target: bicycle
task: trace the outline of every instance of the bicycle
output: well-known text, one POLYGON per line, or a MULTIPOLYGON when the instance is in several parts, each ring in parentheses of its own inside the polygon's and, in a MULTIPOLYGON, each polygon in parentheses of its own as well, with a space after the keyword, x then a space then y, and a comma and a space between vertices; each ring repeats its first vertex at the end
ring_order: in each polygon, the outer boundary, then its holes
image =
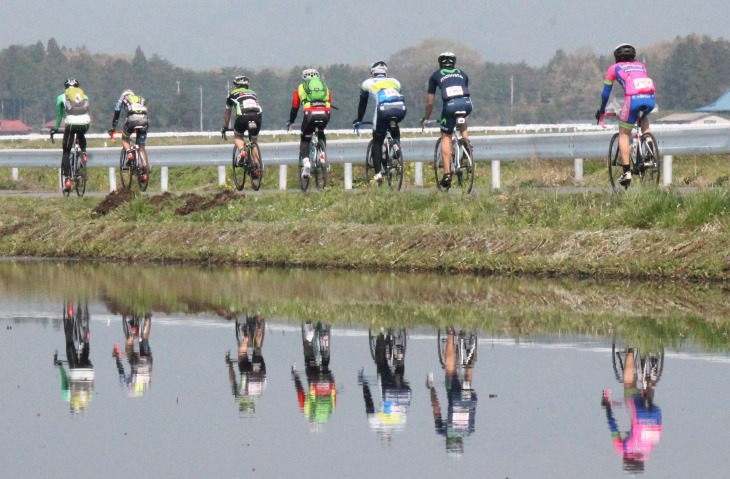
MULTIPOLYGON (((310 321, 301 324, 302 336, 304 342, 308 342, 312 344, 313 362, 320 367, 324 366, 329 362, 330 352, 330 325, 319 322, 313 325, 310 321), (311 334, 311 340, 308 338, 311 334)), ((308 366, 313 366, 314 364, 308 366)))
POLYGON ((447 330, 443 329, 438 329, 437 340, 439 360, 442 367, 445 367, 446 348, 449 337, 449 333, 453 334, 452 340, 454 345, 457 368, 464 368, 473 367, 477 358, 477 354, 478 342, 476 332, 472 331, 466 332, 463 330, 456 332, 453 327, 447 330))
POLYGON ((630 348, 621 344, 617 344, 617 340, 615 337, 612 344, 612 362, 615 375, 618 382, 624 384, 623 372, 627 356, 631 354, 634 358, 635 370, 635 378, 638 389, 643 390, 650 386, 655 386, 658 382, 663 372, 664 360, 665 353, 663 346, 658 347, 657 350, 652 350, 646 353, 642 353, 639 348, 630 348))
MULTIPOLYGON (((638 116, 631 133, 630 162, 630 169, 632 176, 636 175, 642 183, 646 180, 649 184, 653 183, 658 185, 661 172, 662 161, 656 139, 652 133, 643 133, 640 126, 641 119, 644 115, 644 111, 640 110, 638 116)), ((619 133, 617 132, 611 137, 608 155, 608 166, 610 183, 614 192, 619 193, 622 186, 625 191, 631 184, 620 185, 617 179, 623 174, 623 170, 619 148, 619 133)), ((604 128, 606 128, 602 117, 598 123, 604 128)), ((604 116, 615 116, 614 112, 604 116)))
MULTIPOLYGON (((243 150, 234 145, 232 157, 233 180, 238 191, 242 191, 245 185, 247 175, 251 179, 251 186, 254 191, 258 191, 260 189, 264 171, 264 165, 258 144, 247 140, 246 138, 242 136, 244 143, 243 150), (257 167, 251 158, 258 158, 258 165, 257 167), (241 160, 241 151, 246 151, 243 160, 241 160)), ((233 129, 227 129, 222 132, 223 139, 227 140, 226 133, 234 131, 233 129)))
MULTIPOLYGON (((466 127, 466 111, 458 111, 455 113, 456 119, 456 127, 452 135, 451 162, 451 175, 456 177, 457 183, 464 193, 470 194, 472 190, 474 181, 476 164, 473 157, 473 151, 472 146, 468 139, 462 136, 459 128, 462 124, 466 127)), ((441 151, 441 145, 442 137, 436 141, 433 164, 433 167, 437 186, 439 190, 448 192, 452 185, 444 186, 441 183, 441 177, 445 174, 443 161, 441 151)), ((425 123, 421 129, 425 131, 425 123)))
MULTIPOLYGON (((131 189, 133 178, 136 177, 141 192, 146 191, 149 179, 149 163, 145 169, 138 160, 141 156, 140 146, 136 143, 131 144, 129 150, 121 149, 119 165, 120 176, 123 187, 127 189, 131 189)), ((116 142, 114 135, 121 132, 113 131, 110 135, 112 142, 116 142)))
POLYGON ((314 176, 316 189, 321 191, 328 185, 329 165, 326 161, 326 143, 318 136, 324 127, 324 121, 316 118, 314 122, 315 127, 313 133, 310 143, 309 153, 310 165, 310 175, 304 178, 302 172, 304 167, 301 156, 299 159, 299 169, 300 187, 302 191, 307 191, 308 189, 311 176, 314 176))
POLYGON ((263 342, 265 331, 265 322, 263 317, 247 315, 245 321, 239 321, 237 317, 235 321, 236 327, 236 336, 237 342, 240 346, 246 339, 248 349, 261 346, 263 342))
MULTIPOLYGON (((387 118, 388 125, 386 131, 386 135, 383 142, 382 151, 381 172, 390 187, 400 191, 402 187, 404 171, 404 165, 403 154, 400 141, 394 138, 391 133, 398 125, 396 118, 387 118)), ((365 177, 369 188, 372 184, 375 172, 372 156, 372 149, 374 140, 370 139, 367 149, 365 165, 365 177)), ((360 126, 365 125, 372 125, 372 122, 362 122, 355 127, 356 134, 360 137, 360 126)))
POLYGON ((381 328, 377 335, 369 328, 369 341, 371 357, 376 364, 378 363, 377 350, 377 340, 381 334, 384 340, 384 354, 386 363, 390 369, 404 365, 407 342, 407 333, 405 328, 396 329, 390 328, 381 328))
MULTIPOLYGON (((87 164, 88 158, 81 150, 76 136, 73 147, 69 155, 69 177, 74 184, 77 196, 81 197, 84 195, 88 178, 87 164)), ((53 128, 50 132, 51 143, 55 143, 54 135, 60 131, 53 128)), ((64 196, 69 197, 70 191, 62 187, 64 196)), ((60 173, 60 179, 62 186, 65 181, 62 170, 60 173)))

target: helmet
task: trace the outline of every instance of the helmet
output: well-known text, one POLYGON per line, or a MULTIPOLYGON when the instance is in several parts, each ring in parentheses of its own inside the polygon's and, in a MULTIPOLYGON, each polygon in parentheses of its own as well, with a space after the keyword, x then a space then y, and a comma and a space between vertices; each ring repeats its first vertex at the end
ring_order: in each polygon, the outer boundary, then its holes
POLYGON ((65 88, 75 87, 79 87, 79 82, 74 78, 68 78, 64 83, 65 88))
POLYGON ((249 79, 247 76, 239 75, 234 78, 233 83, 235 86, 240 87, 247 88, 249 85, 249 79))
POLYGON ((442 68, 453 68, 456 63, 456 55, 452 52, 444 52, 439 55, 438 59, 439 67, 442 68))
POLYGON ((302 79, 305 80, 315 77, 319 78, 320 76, 319 72, 315 69, 310 68, 302 71, 302 79))
POLYGON ((371 66, 370 70, 372 75, 383 75, 387 74, 387 64, 383 61, 378 61, 374 63, 371 66))
POLYGON ((130 95, 134 95, 134 94, 133 90, 129 89, 127 89, 123 91, 121 96, 123 97, 126 96, 130 95))
POLYGON ((615 47, 613 54, 616 62, 623 61, 633 61, 636 56, 636 49, 630 44, 626 43, 622 43, 615 47))

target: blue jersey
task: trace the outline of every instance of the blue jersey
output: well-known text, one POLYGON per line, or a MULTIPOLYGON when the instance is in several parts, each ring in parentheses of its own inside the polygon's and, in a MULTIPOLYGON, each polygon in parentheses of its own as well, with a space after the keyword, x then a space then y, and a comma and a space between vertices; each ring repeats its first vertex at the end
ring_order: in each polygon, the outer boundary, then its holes
POLYGON ((459 69, 453 69, 440 69, 435 71, 429 79, 428 86, 428 94, 435 94, 436 88, 440 88, 443 102, 452 99, 470 96, 468 85, 468 77, 464 72, 459 69))

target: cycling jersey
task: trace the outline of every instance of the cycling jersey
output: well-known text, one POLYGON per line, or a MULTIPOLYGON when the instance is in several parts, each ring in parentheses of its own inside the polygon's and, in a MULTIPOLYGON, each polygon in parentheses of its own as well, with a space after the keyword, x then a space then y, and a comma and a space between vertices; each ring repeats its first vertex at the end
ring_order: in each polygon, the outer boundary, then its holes
POLYGON ((641 109, 648 115, 656 106, 654 82, 648 76, 645 65, 639 62, 619 62, 610 66, 606 72, 603 90, 601 96, 601 104, 599 108, 599 113, 604 114, 610 96, 614 82, 618 82, 624 90, 625 94, 624 104, 619 114, 620 127, 632 128, 638 117, 638 113, 641 109))
POLYGON ((147 130, 149 125, 147 108, 145 98, 132 94, 122 95, 117 101, 115 105, 112 126, 115 129, 122 109, 126 112, 127 118, 122 130, 122 135, 123 139, 129 139, 132 133, 136 131, 137 137, 137 143, 141 145, 146 143, 147 130))
POLYGON ((230 92, 226 100, 226 109, 231 110, 235 107, 236 116, 240 116, 243 112, 262 112, 262 109, 259 103, 255 92, 247 88, 236 88, 230 92))
POLYGON ((435 71, 429 79, 427 92, 430 94, 435 94, 436 88, 440 88, 442 99, 444 102, 450 99, 470 96, 468 83, 469 84, 468 75, 459 69, 440 69, 435 71))
POLYGON ((379 134, 384 135, 387 124, 385 120, 389 118, 395 118, 399 123, 406 115, 406 111, 405 99, 401 92, 401 84, 397 79, 384 76, 377 76, 366 79, 361 85, 360 98, 357 115, 359 120, 363 118, 369 98, 373 99, 375 103, 375 107, 373 117, 373 130, 379 134))
POLYGON ((292 107, 290 115, 290 123, 293 123, 299 108, 302 107, 304 111, 316 110, 330 112, 332 99, 332 94, 330 89, 328 89, 328 99, 326 102, 318 101, 309 102, 304 87, 304 83, 301 83, 294 91, 292 97, 292 107))
MULTIPOLYGON (((59 129, 61 122, 65 119, 65 124, 68 126, 88 126, 90 123, 90 117, 88 112, 80 114, 69 114, 66 109, 66 96, 65 92, 57 96, 56 105, 56 121, 54 129, 59 129)), ((88 96, 84 94, 84 98, 88 104, 88 96)))

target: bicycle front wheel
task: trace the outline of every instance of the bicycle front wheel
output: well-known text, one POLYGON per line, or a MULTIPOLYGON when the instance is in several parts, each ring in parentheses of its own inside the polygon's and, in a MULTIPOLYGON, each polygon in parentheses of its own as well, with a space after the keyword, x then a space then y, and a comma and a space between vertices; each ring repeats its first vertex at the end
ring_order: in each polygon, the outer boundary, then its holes
POLYGON ((123 188, 129 189, 131 188, 133 173, 133 165, 127 164, 127 152, 122 148, 120 155, 120 177, 123 188))
POLYGON ((625 187, 621 186, 618 181, 620 176, 623 174, 623 168, 621 164, 619 145, 619 134, 615 133, 612 137, 610 142, 607 163, 610 182, 612 188, 614 192, 619 193, 625 190, 625 187))
POLYGON ((260 189, 264 171, 264 166, 259 147, 257 143, 250 143, 248 146, 249 161, 251 162, 251 184, 254 191, 258 191, 260 189), (256 164, 255 159, 258 163, 258 167, 256 164))
POLYGON ((388 180, 390 187, 400 192, 402 187, 404 171, 403 164, 403 158, 401 146, 399 140, 393 139, 389 141, 388 150, 388 157, 387 161, 388 169, 388 180))
POLYGON ((475 164, 473 160, 473 153, 469 141, 463 138, 461 138, 458 143, 458 148, 457 153, 458 157, 455 165, 457 169, 455 171, 458 183, 464 193, 468 194, 471 193, 473 187, 475 164))
POLYGON ((78 197, 82 197, 85 193, 88 176, 88 171, 86 165, 81 158, 77 155, 75 159, 76 164, 75 173, 75 189, 78 197))
POLYGON ((319 190, 323 190, 328 184, 328 166, 320 160, 325 157, 325 146, 324 142, 320 140, 317 143, 314 159, 312 161, 316 188, 319 190))
POLYGON ((371 139, 368 145, 367 149, 365 165, 365 178, 367 186, 371 188, 372 184, 374 173, 374 166, 372 156, 373 140, 371 139))
POLYGON ((234 146, 232 156, 232 174, 234 183, 238 191, 242 191, 245 185, 245 170, 242 163, 240 165, 240 160, 241 150, 234 146))

